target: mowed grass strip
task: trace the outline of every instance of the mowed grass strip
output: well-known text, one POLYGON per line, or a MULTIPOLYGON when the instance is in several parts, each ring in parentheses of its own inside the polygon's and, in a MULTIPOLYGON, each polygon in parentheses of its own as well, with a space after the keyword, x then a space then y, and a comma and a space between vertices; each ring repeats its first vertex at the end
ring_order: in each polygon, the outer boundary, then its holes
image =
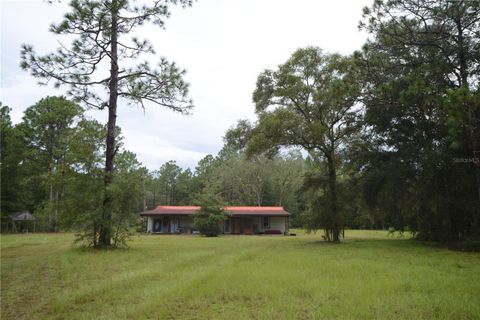
POLYGON ((480 319, 480 254, 456 252, 402 238, 388 237, 385 231, 347 231, 345 243, 329 244, 322 241, 320 235, 300 235, 296 237, 262 236, 227 236, 216 238, 205 238, 197 236, 145 236, 135 237, 129 249, 109 251, 84 250, 72 247, 73 234, 1 235, 1 319, 333 319, 480 319))

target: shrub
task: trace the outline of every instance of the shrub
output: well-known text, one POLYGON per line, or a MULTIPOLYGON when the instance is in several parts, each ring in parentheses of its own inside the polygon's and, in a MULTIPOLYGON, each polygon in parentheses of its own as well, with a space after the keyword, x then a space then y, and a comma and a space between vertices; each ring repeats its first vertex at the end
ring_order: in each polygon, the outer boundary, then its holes
POLYGON ((214 195, 204 195, 198 200, 201 207, 199 211, 194 218, 194 227, 199 230, 200 233, 208 237, 215 237, 222 232, 222 226, 224 219, 224 207, 222 203, 221 199, 214 195))

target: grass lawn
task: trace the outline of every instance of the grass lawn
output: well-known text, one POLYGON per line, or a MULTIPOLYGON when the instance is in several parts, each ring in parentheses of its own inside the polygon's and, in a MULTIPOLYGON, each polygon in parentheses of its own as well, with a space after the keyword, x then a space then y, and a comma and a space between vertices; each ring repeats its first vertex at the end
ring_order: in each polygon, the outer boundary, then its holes
POLYGON ((72 248, 72 234, 1 235, 1 319, 238 319, 480 319, 480 254, 456 252, 406 239, 390 238, 382 231, 347 231, 345 243, 339 244, 328 244, 321 241, 320 235, 300 235, 296 237, 264 236, 228 236, 216 238, 204 238, 197 236, 145 236, 135 237, 129 249, 104 252, 72 248))

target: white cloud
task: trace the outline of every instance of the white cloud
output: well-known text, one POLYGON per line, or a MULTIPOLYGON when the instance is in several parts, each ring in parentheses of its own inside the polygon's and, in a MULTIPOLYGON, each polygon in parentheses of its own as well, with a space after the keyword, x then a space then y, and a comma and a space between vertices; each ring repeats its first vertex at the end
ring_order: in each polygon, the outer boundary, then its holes
MULTIPOLYGON (((173 8, 172 16, 166 24, 166 32, 150 25, 140 29, 139 35, 151 40, 158 54, 175 61, 188 71, 186 78, 191 84, 191 93, 196 106, 191 116, 182 116, 156 106, 147 106, 144 114, 141 108, 130 107, 120 102, 118 116, 118 122, 125 137, 125 146, 136 154, 141 162, 151 169, 157 169, 164 161, 175 160, 184 167, 194 167, 197 161, 207 154, 218 152, 222 146, 222 137, 227 129, 242 118, 254 119, 254 109, 251 98, 258 74, 266 68, 273 68, 287 59, 296 48, 311 45, 319 46, 328 52, 350 53, 360 48, 367 36, 357 30, 363 6, 371 4, 372 0, 353 0, 327 1, 299 0, 294 2, 283 0, 200 0, 188 9, 173 8)), ((49 5, 42 1, 2 1, 1 6, 1 101, 14 108, 11 116, 15 122, 20 121, 24 109, 47 95, 57 95, 62 93, 49 87, 38 87, 33 79, 18 67, 20 43, 30 43, 40 52, 45 53, 56 49, 57 41, 54 35, 48 33, 49 24, 60 21, 65 9, 66 3, 49 5)), ((88 112, 100 121, 106 122, 107 113, 88 112)))

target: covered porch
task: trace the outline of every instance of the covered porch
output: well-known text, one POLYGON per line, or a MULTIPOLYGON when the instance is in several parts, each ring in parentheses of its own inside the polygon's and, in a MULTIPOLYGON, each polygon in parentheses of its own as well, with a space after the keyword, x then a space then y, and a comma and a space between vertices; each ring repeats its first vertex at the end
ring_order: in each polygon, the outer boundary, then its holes
MULTIPOLYGON (((281 207, 256 207, 245 206, 241 207, 224 207, 225 212, 223 224, 223 234, 243 234, 247 235, 260 234, 287 234, 290 214, 281 207)), ((194 226, 194 217, 201 208, 197 206, 159 206, 152 210, 145 211, 140 214, 145 218, 146 229, 147 233, 158 234, 163 234, 196 233, 194 226)))
POLYGON ((245 215, 230 215, 232 216, 227 216, 224 222, 224 234, 243 234, 247 235, 258 234, 285 234, 288 230, 288 217, 268 216, 259 216, 253 215, 249 216, 245 215))
POLYGON ((147 231, 150 233, 160 234, 185 233, 189 234, 193 232, 193 220, 190 216, 168 215, 163 215, 159 216, 151 216, 147 217, 147 231))

